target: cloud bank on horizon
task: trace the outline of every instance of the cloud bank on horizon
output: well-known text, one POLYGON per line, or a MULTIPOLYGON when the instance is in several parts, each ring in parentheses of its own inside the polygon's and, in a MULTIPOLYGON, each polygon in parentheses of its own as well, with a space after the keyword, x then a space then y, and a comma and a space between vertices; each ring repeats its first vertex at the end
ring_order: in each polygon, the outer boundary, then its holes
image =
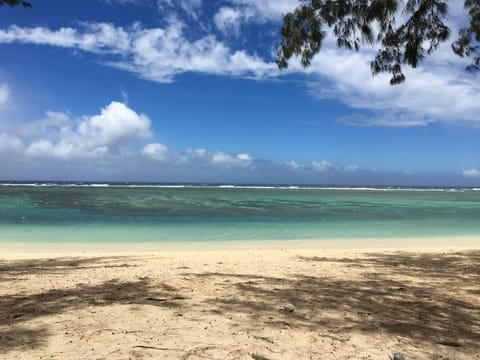
MULTIPOLYGON (((152 131, 150 118, 146 115, 135 111, 122 102, 113 101, 93 116, 84 115, 74 118, 66 113, 48 111, 43 119, 25 124, 19 129, 19 136, 0 132, 0 159, 16 158, 16 162, 29 164, 29 171, 18 172, 21 179, 51 179, 52 173, 66 174, 62 179, 75 180, 83 173, 86 180, 103 180, 107 177, 119 180, 134 180, 141 181, 162 173, 164 181, 196 181, 196 177, 191 177, 192 173, 201 174, 209 181, 228 178, 230 182, 254 182, 259 173, 272 183, 313 183, 319 179, 334 183, 353 184, 357 183, 359 178, 363 179, 362 184, 379 184, 383 180, 392 183, 394 178, 400 183, 407 183, 412 174, 409 170, 401 172, 380 172, 375 169, 363 169, 356 165, 342 165, 323 160, 315 160, 308 163, 299 163, 294 160, 279 162, 258 159, 246 152, 230 153, 202 148, 195 149, 189 148, 179 151, 170 150, 167 145, 156 142, 148 142, 154 138, 152 131), (118 172, 121 168, 139 172, 138 176, 126 178, 124 172, 118 172), (50 169, 42 174, 39 169, 50 169), (225 177, 225 171, 229 171, 230 175, 225 177), (71 169, 72 163, 76 169, 71 169)), ((480 178, 480 170, 472 169, 463 170, 462 175, 467 178, 480 178)))
MULTIPOLYGON (((465 73, 464 68, 468 61, 455 56, 446 43, 417 69, 406 69, 407 81, 404 85, 390 87, 387 75, 372 77, 369 64, 376 50, 367 48, 355 53, 336 48, 333 37, 327 37, 321 52, 305 70, 296 58, 287 70, 281 71, 274 64, 278 28, 283 15, 298 5, 298 0, 224 0, 215 7, 203 0, 184 0, 178 1, 102 0, 109 5, 121 7, 154 5, 163 18, 158 26, 147 26, 140 21, 118 24, 113 21, 83 21, 63 26, 34 25, 28 26, 13 24, 0 29, 0 43, 6 52, 9 44, 35 45, 88 54, 101 66, 111 67, 154 83, 167 84, 182 81, 182 75, 190 73, 255 81, 294 81, 302 83, 307 93, 317 99, 339 101, 352 110, 350 114, 334 119, 340 124, 356 127, 414 128, 442 124, 446 126, 480 127, 480 75, 465 73), (252 45, 251 28, 263 31, 268 44, 252 45)), ((45 118, 17 127, 10 126, 7 120, 0 121, 0 158, 18 156, 18 163, 43 162, 53 159, 64 169, 69 164, 86 164, 90 161, 103 164, 106 170, 125 161, 134 167, 140 164, 155 164, 175 175, 175 169, 213 169, 220 173, 226 169, 233 174, 247 174, 262 172, 302 174, 329 173, 341 174, 347 179, 352 173, 373 175, 378 171, 352 164, 338 164, 321 159, 301 163, 295 160, 273 161, 257 158, 247 149, 233 153, 221 149, 189 148, 172 150, 156 138, 149 115, 133 109, 125 102, 112 101, 101 109, 98 114, 72 117, 68 112, 46 111, 45 118)), ((3 82, 0 86, 0 116, 14 99, 10 84, 3 82)), ((454 34, 461 25, 458 20, 460 2, 456 0, 450 5, 453 9, 449 22, 454 34)), ((471 179, 479 177, 476 163, 458 174, 471 179)), ((19 169, 11 164, 9 174, 19 169)), ((401 176, 410 176, 412 172, 405 170, 401 176)))
POLYGON ((248 172, 260 167, 275 169, 279 171, 300 171, 305 173, 326 172, 346 173, 361 170, 358 166, 350 165, 344 167, 330 163, 324 160, 314 161, 309 164, 298 164, 294 161, 276 163, 255 158, 247 152, 227 153, 217 150, 187 148, 182 151, 172 151, 164 144, 156 142, 147 142, 153 138, 151 121, 147 115, 138 113, 121 102, 113 101, 93 116, 83 115, 75 119, 66 113, 47 111, 45 118, 26 124, 19 129, 20 136, 14 136, 0 132, 0 159, 14 156, 20 161, 43 161, 56 160, 66 167, 72 162, 85 165, 93 162, 94 168, 99 163, 115 166, 125 162, 146 164, 150 167, 193 168, 202 168, 209 171, 235 169, 248 172))

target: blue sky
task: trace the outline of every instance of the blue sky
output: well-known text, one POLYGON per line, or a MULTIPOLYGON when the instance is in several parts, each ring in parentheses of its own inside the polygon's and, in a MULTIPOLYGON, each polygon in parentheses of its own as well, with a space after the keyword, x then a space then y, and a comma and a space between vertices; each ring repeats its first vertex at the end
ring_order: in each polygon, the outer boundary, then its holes
MULTIPOLYGON (((372 77, 368 66, 376 50, 371 47, 355 53, 335 48, 333 37, 328 37, 321 52, 308 69, 303 69, 295 58, 287 71, 279 71, 273 62, 279 41, 279 29, 283 14, 298 4, 297 0, 81 0, 40 2, 32 0, 33 9, 0 7, 0 180, 57 180, 278 183, 443 185, 480 185, 480 75, 463 72, 467 60, 454 57, 447 43, 416 70, 406 69, 407 83, 391 88, 387 76, 372 77)), ((449 21, 454 37, 463 20, 461 2, 452 1, 449 21)))

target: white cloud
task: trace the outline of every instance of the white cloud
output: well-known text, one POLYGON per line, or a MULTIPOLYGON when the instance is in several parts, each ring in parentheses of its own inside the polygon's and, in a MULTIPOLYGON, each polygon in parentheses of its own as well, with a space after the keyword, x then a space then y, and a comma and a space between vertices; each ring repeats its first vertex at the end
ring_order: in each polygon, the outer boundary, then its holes
POLYGON ((144 29, 137 23, 129 30, 106 23, 85 23, 82 31, 72 28, 61 28, 57 30, 51 30, 43 27, 31 28, 23 28, 12 26, 5 30, 0 30, 0 43, 10 43, 17 42, 64 47, 102 54, 117 55, 116 60, 110 60, 105 64, 135 73, 143 78, 159 82, 171 82, 175 75, 187 72, 196 72, 209 74, 263 78, 278 72, 275 64, 266 62, 256 55, 252 55, 243 50, 234 51, 211 35, 204 36, 192 41, 187 40, 183 34, 183 24, 172 16, 166 28, 158 28, 144 29))
POLYGON ((243 153, 235 155, 228 154, 221 152, 217 151, 212 154, 211 158, 211 162, 214 164, 218 164, 230 166, 233 165, 248 165, 252 160, 252 158, 247 154, 243 153))
POLYGON ((33 135, 35 136, 44 135, 48 136, 57 135, 66 127, 70 126, 73 120, 70 117, 70 115, 62 112, 48 111, 47 110, 45 118, 38 121, 32 122, 22 126, 20 132, 25 136, 29 136, 33 135))
POLYGON ((248 162, 252 160, 252 158, 249 154, 243 153, 239 153, 241 154, 237 154, 236 159, 239 159, 237 160, 248 162))
POLYGON ((286 162, 285 161, 284 165, 293 170, 297 170, 297 169, 301 168, 301 165, 296 162, 297 161, 291 160, 286 162))
POLYGON ((349 165, 344 168, 345 171, 354 172, 358 171, 360 169, 359 166, 355 165, 349 165))
POLYGON ((147 145, 143 148, 143 149, 141 153, 146 156, 158 161, 163 161, 167 159, 168 155, 168 150, 167 146, 164 145, 159 143, 152 143, 147 145))
POLYGON ((94 147, 101 145, 107 145, 114 147, 125 142, 129 142, 133 139, 149 137, 151 135, 150 128, 151 123, 149 118, 143 114, 138 114, 133 110, 129 108, 123 103, 112 101, 108 106, 102 109, 100 114, 89 118, 81 122, 78 128, 78 134, 84 139, 88 139, 89 143, 94 147))
POLYGON ((257 23, 261 24, 269 22, 279 22, 286 13, 293 10, 299 4, 299 0, 279 0, 275 1, 265 0, 230 0, 227 6, 220 7, 214 16, 214 23, 218 30, 225 34, 238 36, 243 25, 251 23, 257 23))
POLYGON ((51 30, 44 27, 24 28, 13 25, 6 29, 0 30, 0 43, 12 43, 16 42, 40 45, 46 45, 77 49, 97 53, 105 52, 110 53, 122 54, 130 48, 130 41, 129 34, 121 27, 116 27, 108 23, 83 23, 84 28, 83 32, 71 27, 64 27, 57 30, 51 30))
POLYGON ((324 160, 320 160, 322 161, 313 161, 311 164, 311 168, 316 171, 324 171, 339 170, 339 167, 336 165, 324 160))
POLYGON ((188 154, 193 157, 196 157, 203 158, 207 157, 208 153, 208 152, 206 149, 202 148, 200 149, 187 149, 187 154, 188 154))
POLYGON ((217 152, 213 154, 211 159, 212 163, 223 164, 228 163, 226 164, 234 162, 236 158, 231 155, 223 153, 224 152, 217 152))
MULTIPOLYGON (((244 152, 238 153, 231 153, 215 150, 208 150, 203 148, 195 149, 190 148, 183 152, 171 152, 165 145, 157 143, 153 143, 145 146, 141 153, 145 156, 153 160, 160 161, 165 161, 172 165, 178 166, 212 168, 220 169, 241 168, 260 168, 266 164, 256 159, 249 154, 244 152)), ((308 163, 299 163, 293 160, 285 162, 273 162, 267 161, 268 165, 273 169, 287 169, 297 173, 309 174, 333 172, 347 174, 361 171, 366 172, 357 165, 351 165, 343 166, 329 162, 325 160, 315 161, 308 163)))
POLYGON ((472 169, 468 169, 463 171, 462 174, 463 176, 470 177, 480 177, 480 170, 473 168, 472 169))
POLYGON ((247 166, 255 162, 251 155, 247 153, 243 153, 231 154, 220 151, 210 151, 203 149, 187 149, 185 155, 185 159, 191 162, 201 163, 204 165, 215 165, 228 167, 233 166, 247 166))
POLYGON ((144 147, 141 152, 144 156, 156 161, 167 161, 172 165, 209 167, 213 166, 219 168, 242 167, 248 166, 254 163, 255 159, 247 153, 228 153, 220 151, 211 151, 203 148, 197 149, 188 148, 185 152, 170 152, 165 145, 157 143, 151 143, 144 147))
MULTIPOLYGON (((189 72, 259 79, 275 78, 285 74, 307 74, 307 85, 311 94, 322 99, 334 99, 356 109, 374 111, 371 116, 354 116, 338 119, 350 125, 403 127, 424 126, 436 122, 458 123, 479 126, 480 100, 480 75, 465 74, 464 67, 469 61, 459 58, 452 53, 449 42, 443 45, 417 69, 404 68, 408 81, 400 86, 389 86, 389 75, 371 76, 370 62, 375 55, 375 50, 368 47, 357 53, 337 48, 334 37, 329 35, 322 46, 321 53, 314 58, 311 67, 304 70, 297 59, 293 59, 288 70, 280 73, 271 58, 265 59, 256 54, 253 49, 233 49, 212 34, 195 36, 192 31, 184 31, 187 26, 172 15, 165 27, 144 28, 138 23, 130 27, 119 27, 106 23, 85 23, 79 28, 63 28, 52 30, 44 27, 22 28, 15 26, 0 30, 0 43, 19 42, 76 49, 97 54, 105 60, 104 64, 131 72, 145 79, 163 83, 173 82, 177 75, 189 72)), ((281 16, 299 4, 298 0, 228 0, 218 9, 213 20, 217 28, 226 33, 239 32, 243 24, 275 22, 277 31, 281 16)), ((167 7, 180 7, 196 16, 200 13, 205 2, 198 0, 184 0, 177 2, 170 0, 159 0, 157 5, 167 7)), ((0 104, 3 95, 0 87, 0 104)))
MULTIPOLYGON (((48 137, 36 140, 31 143, 26 150, 26 154, 33 157, 53 157, 63 159, 94 157, 103 156, 107 154, 116 154, 126 145, 137 140, 151 136, 150 127, 150 120, 145 114, 138 114, 133 110, 127 107, 125 104, 113 101, 107 106, 101 110, 100 114, 89 117, 85 117, 81 119, 77 127, 68 126, 64 126, 62 121, 60 128, 53 128, 48 134, 56 140, 49 139, 48 137)), ((56 122, 54 126, 60 126, 56 122)), ((63 117, 56 115, 61 119, 63 117)))
MULTIPOLYGON (((444 43, 416 69, 404 66, 403 70, 407 77, 406 83, 394 87, 389 84, 390 75, 384 74, 373 76, 371 72, 370 63, 376 55, 377 47, 365 47, 357 52, 338 48, 333 34, 329 32, 322 45, 322 50, 313 60, 309 68, 303 69, 298 58, 293 59, 289 68, 291 72, 304 72, 309 74, 307 82, 312 95, 321 99, 334 99, 354 108, 375 111, 371 117, 354 115, 352 121, 353 125, 406 127, 427 125, 433 122, 452 122, 478 126, 480 119, 477 115, 480 111, 480 74, 465 73, 465 66, 469 63, 469 59, 460 58, 453 53, 450 46, 456 35, 457 23, 450 18, 446 20, 452 31, 451 40, 444 43)), ((454 0, 449 8, 464 6, 461 2, 454 0)))
POLYGON ((230 33, 238 36, 240 32, 240 27, 243 16, 241 11, 237 9, 229 7, 221 7, 214 17, 214 22, 217 28, 222 32, 226 34, 230 33))
POLYGON ((18 137, 9 135, 8 134, 0 133, 0 154, 9 154, 18 153, 22 151, 23 149, 23 143, 18 137))
POLYGON ((194 72, 218 75, 240 76, 262 78, 278 71, 274 64, 265 62, 256 55, 251 55, 242 50, 232 51, 227 46, 220 42, 212 35, 205 36, 193 41, 187 40, 183 35, 183 24, 172 18, 169 25, 166 29, 143 29, 137 28, 132 37, 132 45, 128 60, 122 60, 108 63, 112 66, 133 72, 146 79, 161 82, 171 82, 175 75, 187 72, 194 72))
MULTIPOLYGON (((321 99, 336 99, 354 108, 376 111, 372 116, 355 116, 339 120, 356 125, 371 126, 394 126, 398 127, 423 126, 435 122, 479 123, 480 119, 476 116, 480 111, 480 76, 465 73, 463 69, 464 61, 451 54, 446 61, 437 60, 435 64, 427 63, 416 69, 404 68, 408 80, 404 84, 397 86, 389 86, 389 76, 384 74, 372 77, 370 64, 375 52, 367 50, 355 53, 337 48, 332 44, 327 42, 318 56, 313 59, 311 67, 305 70, 312 75, 309 81, 310 93, 321 99)), ((302 71, 297 59, 291 66, 291 71, 302 71)))
POLYGON ((255 10, 255 16, 259 21, 272 20, 276 20, 280 19, 283 15, 292 10, 296 8, 300 4, 300 0, 278 0, 274 1, 268 0, 230 0, 230 3, 235 6, 242 6, 255 10))
POLYGON ((293 160, 291 160, 282 164, 280 164, 294 171, 323 172, 333 172, 331 171, 352 173, 363 170, 359 166, 355 165, 351 165, 343 166, 336 164, 330 162, 325 160, 313 161, 309 163, 301 164, 293 160))
POLYGON ((10 103, 11 99, 11 94, 10 87, 5 83, 1 84, 0 85, 0 109, 4 108, 5 107, 10 103))
MULTIPOLYGON (((61 140, 58 144, 54 144, 47 140, 42 139, 34 142, 30 144, 26 150, 26 155, 34 157, 52 157, 61 158, 65 159, 75 157, 75 155, 81 157, 85 155, 81 153, 76 154, 75 145, 70 143, 67 141, 61 140)), ((95 149, 98 154, 100 149, 95 149)), ((88 155, 92 156, 93 154, 89 153, 88 155)))

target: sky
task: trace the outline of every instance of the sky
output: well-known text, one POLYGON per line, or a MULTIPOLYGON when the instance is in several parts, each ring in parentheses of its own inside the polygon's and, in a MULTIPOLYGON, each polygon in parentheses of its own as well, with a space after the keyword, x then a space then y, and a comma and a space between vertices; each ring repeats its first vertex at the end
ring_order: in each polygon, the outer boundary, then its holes
POLYGON ((0 180, 127 181, 159 182, 268 183, 359 185, 411 185, 480 186, 480 74, 463 71, 469 61, 453 55, 449 46, 466 20, 461 1, 450 1, 450 14, 447 21, 452 30, 452 37, 416 69, 404 68, 408 80, 400 86, 389 86, 389 75, 372 76, 369 66, 377 49, 367 46, 358 53, 336 48, 334 37, 328 36, 311 66, 305 69, 293 58, 287 70, 279 70, 274 63, 280 40, 279 31, 284 14, 299 5, 298 0, 31 0, 33 9, 0 7, 0 180))

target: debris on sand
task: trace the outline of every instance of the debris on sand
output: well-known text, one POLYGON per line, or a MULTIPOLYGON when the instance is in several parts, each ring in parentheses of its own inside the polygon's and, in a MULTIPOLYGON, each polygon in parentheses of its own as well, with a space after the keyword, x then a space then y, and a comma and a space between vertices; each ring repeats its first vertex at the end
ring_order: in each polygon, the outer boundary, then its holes
POLYGON ((399 352, 394 352, 390 354, 389 357, 390 360, 406 360, 403 354, 399 352))
POLYGON ((287 313, 291 313, 295 311, 295 308, 293 304, 289 303, 285 303, 282 307, 281 309, 282 311, 287 313))

